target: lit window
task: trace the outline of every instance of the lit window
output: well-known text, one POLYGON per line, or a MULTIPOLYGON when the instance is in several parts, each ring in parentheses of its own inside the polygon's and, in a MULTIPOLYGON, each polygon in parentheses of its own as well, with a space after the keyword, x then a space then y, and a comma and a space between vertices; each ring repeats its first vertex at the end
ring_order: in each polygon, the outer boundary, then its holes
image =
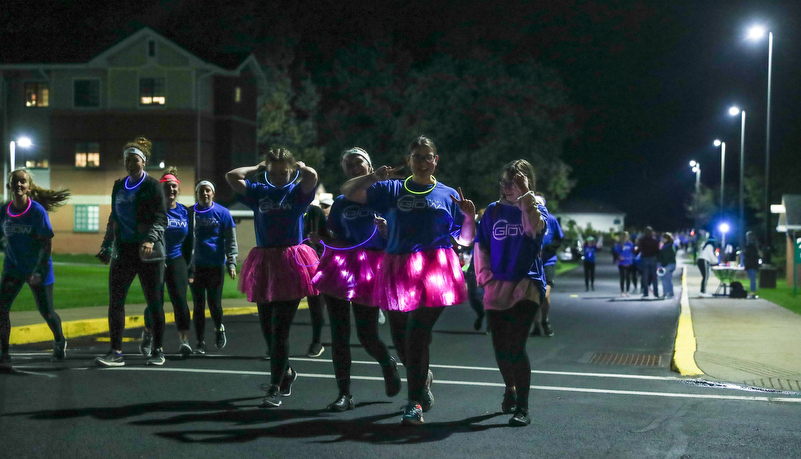
POLYGON ((100 84, 99 80, 74 80, 74 107, 99 107, 100 103, 100 84))
POLYGON ((99 206, 95 205, 74 205, 74 232, 99 232, 99 206))
POLYGON ((82 168, 95 168, 100 166, 99 144, 92 142, 76 143, 75 163, 75 167, 82 168))
POLYGON ((24 91, 25 107, 49 107, 49 86, 45 83, 24 83, 24 91))
POLYGON ((241 101, 241 87, 236 87, 235 90, 235 101, 236 103, 240 103, 241 101))
POLYGON ((165 78, 140 78, 140 105, 163 105, 166 103, 165 90, 165 78))

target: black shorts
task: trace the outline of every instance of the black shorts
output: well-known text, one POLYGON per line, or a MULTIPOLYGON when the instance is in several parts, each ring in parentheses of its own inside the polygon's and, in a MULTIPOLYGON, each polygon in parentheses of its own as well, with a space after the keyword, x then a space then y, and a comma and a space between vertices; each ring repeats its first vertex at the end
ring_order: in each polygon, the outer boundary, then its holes
POLYGON ((546 285, 550 286, 554 286, 554 281, 556 270, 555 264, 551 264, 553 265, 544 266, 544 271, 546 279, 546 285))

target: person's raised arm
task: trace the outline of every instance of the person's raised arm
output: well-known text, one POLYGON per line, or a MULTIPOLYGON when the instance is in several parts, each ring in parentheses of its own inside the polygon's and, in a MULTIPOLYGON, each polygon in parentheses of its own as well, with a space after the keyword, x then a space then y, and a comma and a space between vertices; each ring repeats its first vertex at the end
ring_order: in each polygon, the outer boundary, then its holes
POLYGON ((458 236, 455 241, 462 246, 469 246, 473 244, 475 236, 475 217, 476 211, 474 203, 470 200, 465 198, 461 188, 458 188, 458 193, 459 197, 451 196, 453 200, 458 206, 465 218, 458 236))
POLYGON ((348 200, 362 204, 367 204, 367 199, 366 190, 374 184, 380 181, 387 180, 391 175, 403 166, 393 167, 384 165, 378 168, 374 173, 356 177, 347 181, 341 188, 341 192, 348 200))
POLYGON ((310 167, 305 165, 302 161, 297 161, 296 168, 300 175, 300 183, 301 189, 304 195, 307 195, 313 191, 317 185, 318 181, 318 177, 317 173, 314 169, 310 167))
MULTIPOLYGON (((226 173, 225 178, 228 183, 235 192, 239 194, 244 195, 246 191, 246 186, 245 177, 251 173, 266 170, 266 163, 264 161, 254 166, 248 166, 237 168, 226 173)), ((316 172, 315 174, 315 181, 316 179, 316 172)))

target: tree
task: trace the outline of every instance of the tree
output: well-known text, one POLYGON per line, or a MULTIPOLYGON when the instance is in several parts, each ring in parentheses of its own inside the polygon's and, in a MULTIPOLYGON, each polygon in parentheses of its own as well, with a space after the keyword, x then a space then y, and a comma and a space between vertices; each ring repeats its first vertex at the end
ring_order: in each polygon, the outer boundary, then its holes
POLYGON ((687 217, 693 220, 696 229, 704 228, 712 222, 712 219, 718 209, 717 195, 713 190, 701 184, 699 194, 693 193, 691 200, 685 203, 685 208, 687 212, 687 217))

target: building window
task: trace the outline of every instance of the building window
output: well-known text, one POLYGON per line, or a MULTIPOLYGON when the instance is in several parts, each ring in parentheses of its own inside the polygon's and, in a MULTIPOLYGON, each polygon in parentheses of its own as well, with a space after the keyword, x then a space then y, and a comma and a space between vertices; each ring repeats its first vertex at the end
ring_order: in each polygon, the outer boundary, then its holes
POLYGON ((74 205, 74 232, 99 232, 99 205, 74 205))
POLYGON ((74 80, 74 107, 99 107, 100 103, 100 81, 95 79, 90 79, 86 80, 74 80))
POLYGON ((618 225, 621 224, 621 220, 619 219, 614 219, 613 224, 614 224, 618 225))
POLYGON ((96 168, 100 166, 99 143, 87 142, 85 143, 80 143, 76 144, 75 163, 75 167, 80 168, 96 168))
POLYGON ((163 105, 166 103, 165 90, 165 78, 140 78, 140 105, 163 105))
POLYGON ((47 83, 24 83, 24 91, 25 107, 49 107, 49 88, 47 83))
POLYGON ((236 87, 235 90, 235 101, 236 103, 240 103, 241 101, 241 87, 236 87))
POLYGON ((148 43, 148 58, 152 58, 156 56, 156 44, 155 40, 149 40, 148 43))

